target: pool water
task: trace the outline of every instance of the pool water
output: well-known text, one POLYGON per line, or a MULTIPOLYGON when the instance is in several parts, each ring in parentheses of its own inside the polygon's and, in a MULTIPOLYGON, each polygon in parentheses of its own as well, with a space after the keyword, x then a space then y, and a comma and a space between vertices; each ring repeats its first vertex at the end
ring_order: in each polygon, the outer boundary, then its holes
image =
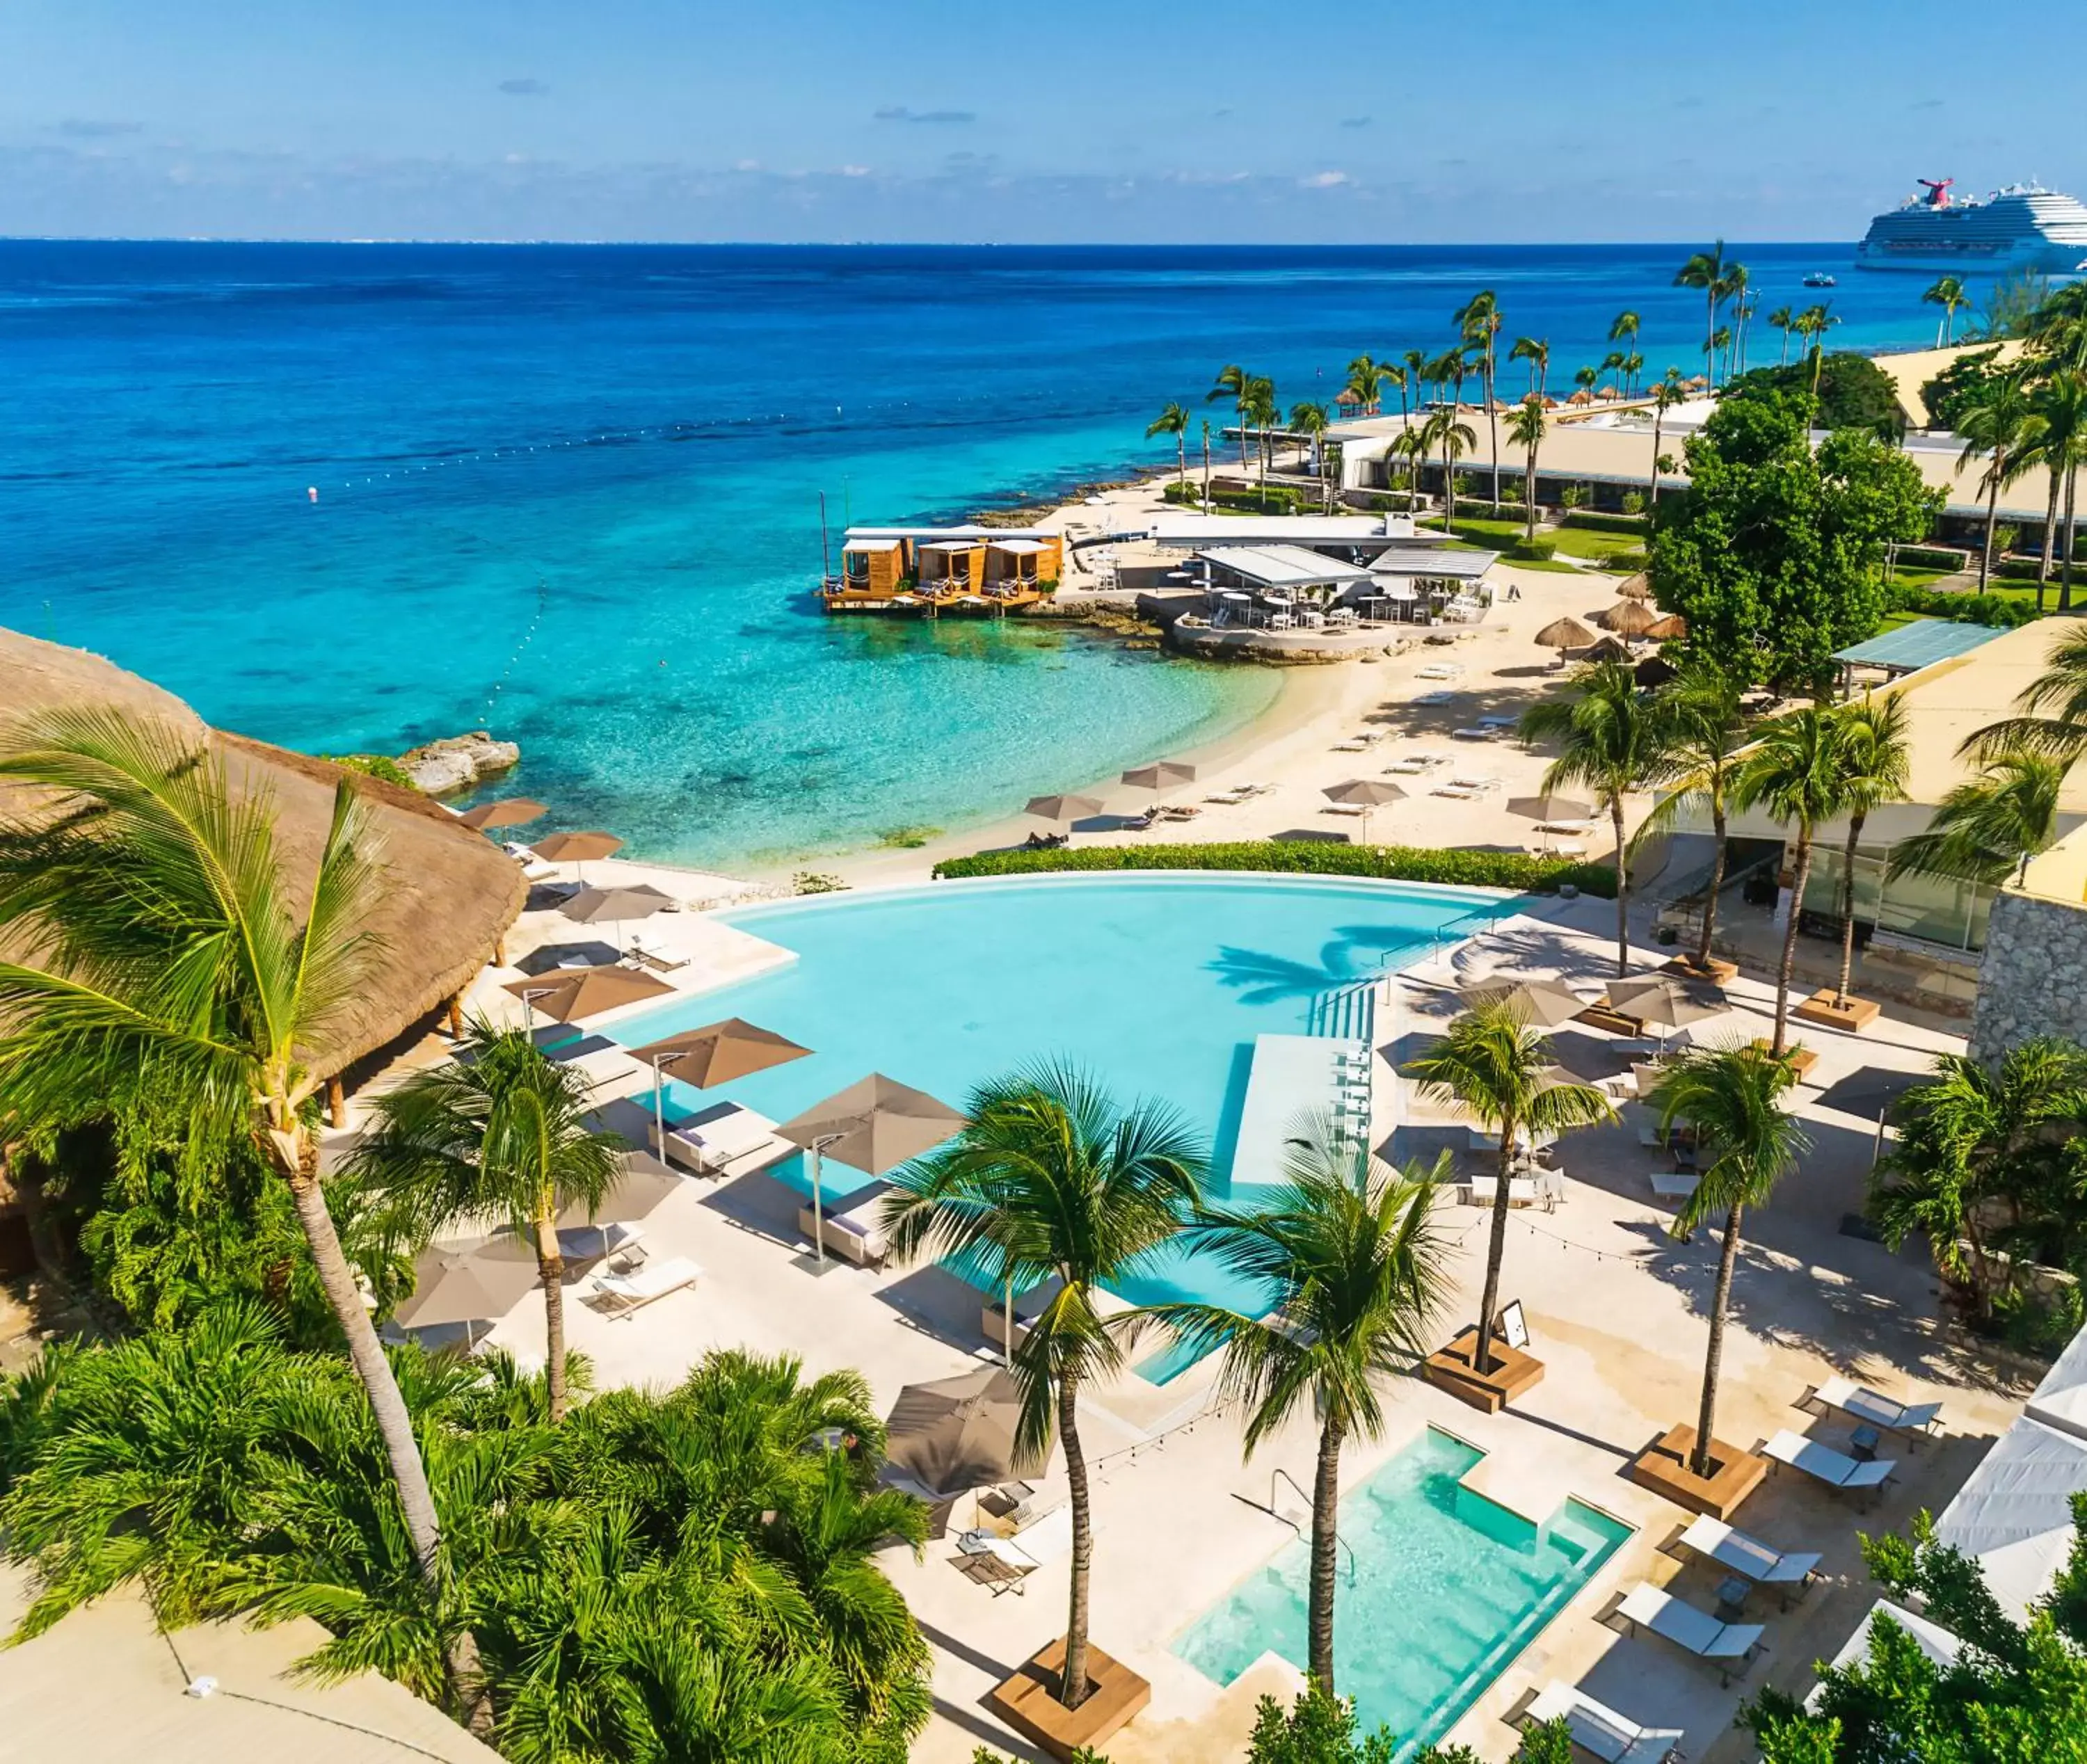
MULTIPOLYGON (((1172 1104, 1212 1150, 1212 1195, 1228 1199, 1231 1149, 1257 1034, 1303 1032, 1312 1000, 1323 992, 1426 957, 1442 937, 1465 936, 1519 902, 1478 891, 1342 879, 1189 875, 1013 879, 802 899, 728 911, 719 917, 797 954, 797 961, 747 982, 682 1000, 615 1027, 615 1038, 629 1046, 734 1015, 813 1048, 813 1055, 706 1093, 669 1083, 669 1112, 691 1113, 725 1097, 780 1120, 875 1071, 962 1106, 976 1084, 1043 1059, 1068 1060, 1103 1079, 1121 1104, 1151 1097, 1172 1104)), ((1120 1295, 1139 1304, 1193 1296, 1257 1312, 1266 1306, 1254 1288, 1207 1260, 1164 1246, 1119 1282, 1120 1295)), ((838 1197, 866 1186, 868 1176, 824 1161, 822 1189, 838 1197)), ((1155 1383, 1182 1370, 1169 1351, 1149 1369, 1155 1383)), ((777 1173, 802 1187, 807 1178, 794 1161, 777 1173)))
MULTIPOLYGON (((1340 1503, 1339 1534, 1354 1553, 1342 1553, 1336 1600, 1335 1676, 1341 1694, 1354 1698, 1364 1729, 1388 1725, 1401 1745, 1400 1759, 1441 1737, 1504 1668, 1578 1591, 1631 1533, 1630 1526, 1573 1499, 1539 1525, 1462 1486, 1462 1479, 1485 1455, 1476 1447, 1432 1427, 1340 1503)), ((1307 1664, 1308 1545, 1300 1538, 1241 1583, 1176 1640, 1175 1653, 1208 1676, 1227 1685, 1270 1650, 1304 1670, 1307 1664)))

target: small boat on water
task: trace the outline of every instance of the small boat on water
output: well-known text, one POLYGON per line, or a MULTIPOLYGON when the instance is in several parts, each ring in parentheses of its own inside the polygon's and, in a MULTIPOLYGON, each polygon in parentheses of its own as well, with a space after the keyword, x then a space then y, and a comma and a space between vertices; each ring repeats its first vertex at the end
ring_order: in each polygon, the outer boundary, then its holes
POLYGON ((1837 285, 1835 275, 1824 272, 1813 272, 1803 278, 1803 286, 1812 288, 1833 288, 1837 285))

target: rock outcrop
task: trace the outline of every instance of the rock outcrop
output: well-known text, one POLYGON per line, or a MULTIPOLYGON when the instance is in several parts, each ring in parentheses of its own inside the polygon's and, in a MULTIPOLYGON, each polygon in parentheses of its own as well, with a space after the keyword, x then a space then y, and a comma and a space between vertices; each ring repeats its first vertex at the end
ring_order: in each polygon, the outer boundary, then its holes
POLYGON ((496 739, 486 731, 478 731, 425 744, 399 756, 398 763, 420 790, 437 796, 460 791, 511 769, 520 761, 520 749, 516 744, 496 739))

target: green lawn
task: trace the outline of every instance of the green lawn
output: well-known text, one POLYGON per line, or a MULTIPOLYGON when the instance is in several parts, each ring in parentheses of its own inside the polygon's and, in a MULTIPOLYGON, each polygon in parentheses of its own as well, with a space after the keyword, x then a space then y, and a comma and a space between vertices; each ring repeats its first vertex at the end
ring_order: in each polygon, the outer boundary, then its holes
MULTIPOLYGON (((1632 535, 1569 527, 1548 527, 1539 523, 1539 536, 1552 540, 1559 553, 1594 561, 1632 548, 1632 535)), ((1484 549, 1503 550, 1522 539, 1525 529, 1523 522, 1492 518, 1459 517, 1453 530, 1458 537, 1484 549)), ((1439 517, 1420 524, 1440 529, 1439 517)))

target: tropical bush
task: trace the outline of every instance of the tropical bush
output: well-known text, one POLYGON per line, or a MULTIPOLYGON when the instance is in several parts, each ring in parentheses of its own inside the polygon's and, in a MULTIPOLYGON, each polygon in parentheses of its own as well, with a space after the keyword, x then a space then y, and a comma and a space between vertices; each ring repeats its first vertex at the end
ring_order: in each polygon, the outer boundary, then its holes
POLYGON ((419 793, 419 787, 395 758, 371 752, 322 756, 346 770, 369 777, 380 782, 419 793))
POLYGON ((1809 360, 1752 369, 1728 383, 1726 398, 1756 395, 1815 397, 1816 426, 1830 430, 1859 428, 1896 442, 1906 427, 1895 382, 1870 358, 1844 352, 1826 355, 1817 365, 1816 392, 1813 392, 1814 364, 1809 360))
POLYGON ((1973 594, 1894 582, 1885 585, 1885 603, 1893 611, 1914 613, 1923 616, 2011 628, 2034 621, 2039 616, 2034 600, 2016 595, 1991 593, 1973 594))
POLYGON ((1901 545, 1893 553, 1894 566, 1917 569, 1935 569, 1957 571, 1968 568, 1971 561, 1970 554, 1960 550, 1936 546, 1901 545))
MULTIPOLYGON (((1245 488, 1213 488, 1210 500, 1214 507, 1231 511, 1257 513, 1295 514, 1314 512, 1318 500, 1308 492, 1290 485, 1272 485, 1245 488)), ((1189 484, 1170 483, 1163 492, 1163 499, 1170 503, 1200 509, 1202 500, 1201 484, 1193 481, 1189 484)))
POLYGON ((1510 545, 1506 554, 1510 560, 1547 561, 1554 557, 1558 549, 1556 539, 1548 537, 1539 536, 1533 539, 1521 539, 1510 545))
POLYGON ((1930 426, 1953 432, 1965 412, 1979 403, 1993 381, 2000 377, 2004 370, 2000 366, 1998 347, 1962 353, 1936 375, 1923 384, 1920 393, 1930 426))
POLYGON ((1572 507, 1561 516, 1560 525, 1594 530, 1640 534, 1645 530, 1648 524, 1646 517, 1641 514, 1611 513, 1581 507, 1572 507))
POLYGON ((1553 893, 1568 884, 1592 897, 1613 897, 1615 874, 1611 866, 1515 853, 1295 841, 1261 841, 1131 846, 1085 846, 1044 850, 1017 849, 982 852, 945 860, 934 868, 937 878, 955 879, 1070 871, 1231 871, 1330 875, 1415 881, 1450 886, 1500 888, 1532 893, 1553 893))

